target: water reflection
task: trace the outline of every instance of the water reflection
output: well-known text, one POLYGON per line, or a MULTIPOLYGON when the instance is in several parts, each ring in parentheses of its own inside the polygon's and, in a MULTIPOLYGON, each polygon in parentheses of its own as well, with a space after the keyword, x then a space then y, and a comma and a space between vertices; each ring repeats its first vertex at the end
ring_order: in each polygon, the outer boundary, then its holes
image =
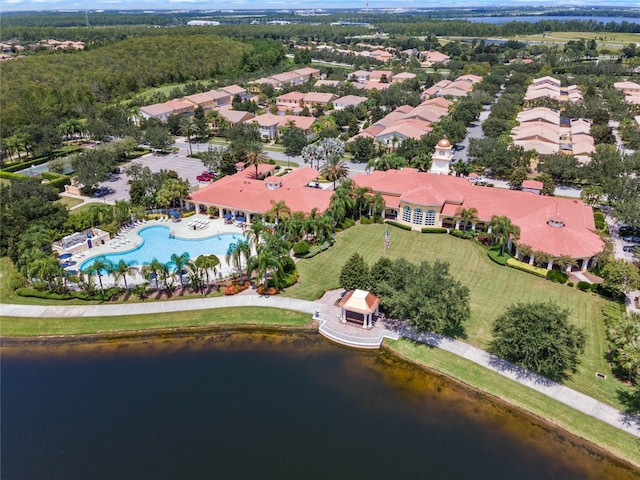
POLYGON ((578 440, 542 424, 383 352, 357 352, 341 349, 314 336, 266 331, 249 334, 228 331, 177 338, 173 335, 139 341, 125 340, 42 348, 4 348, 2 354, 1 456, 4 478, 382 478, 494 479, 499 478, 635 478, 633 473, 591 452, 578 440))

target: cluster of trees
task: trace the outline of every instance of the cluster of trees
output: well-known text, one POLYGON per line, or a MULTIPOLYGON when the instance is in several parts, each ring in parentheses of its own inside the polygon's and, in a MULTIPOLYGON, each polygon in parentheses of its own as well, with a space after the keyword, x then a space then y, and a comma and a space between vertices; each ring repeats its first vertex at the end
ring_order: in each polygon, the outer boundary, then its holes
POLYGON ((143 166, 135 161, 125 168, 125 173, 131 178, 129 182, 130 186, 129 192, 132 205, 146 209, 151 209, 161 207, 168 209, 173 206, 177 206, 189 193, 189 182, 181 179, 175 171, 171 170, 161 170, 158 172, 152 172, 148 166, 143 166))
POLYGON ((386 257, 381 257, 370 268, 360 254, 354 253, 340 271, 340 286, 346 290, 359 289, 369 290, 380 297, 381 310, 393 318, 407 320, 421 330, 437 332, 455 336, 462 335, 464 323, 470 317, 469 296, 469 289, 449 274, 449 263, 437 261, 432 263, 424 261, 416 265, 404 259, 391 260, 386 257))

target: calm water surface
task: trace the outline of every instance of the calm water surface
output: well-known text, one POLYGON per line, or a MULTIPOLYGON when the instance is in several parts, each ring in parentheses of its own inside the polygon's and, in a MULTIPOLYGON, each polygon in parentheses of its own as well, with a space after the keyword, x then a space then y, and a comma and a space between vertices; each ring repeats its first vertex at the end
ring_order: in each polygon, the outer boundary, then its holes
POLYGON ((188 478, 335 479, 349 478, 512 479, 615 479, 634 478, 632 473, 588 451, 579 441, 544 426, 382 352, 364 353, 342 349, 313 336, 266 333, 255 334, 210 334, 188 339, 163 338, 115 345, 106 343, 84 347, 57 347, 35 352, 33 348, 3 351, 1 367, 1 463, 3 479, 184 479, 188 478))

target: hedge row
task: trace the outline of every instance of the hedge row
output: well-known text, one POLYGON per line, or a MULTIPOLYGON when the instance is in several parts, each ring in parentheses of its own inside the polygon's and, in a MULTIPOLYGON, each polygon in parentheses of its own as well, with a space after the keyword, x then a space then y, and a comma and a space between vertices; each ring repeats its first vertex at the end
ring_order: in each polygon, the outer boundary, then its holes
POLYGON ((422 228, 421 233, 425 233, 427 234, 431 233, 436 234, 442 234, 447 233, 447 229, 446 228, 432 227, 426 227, 422 228))
POLYGON ((547 269, 533 266, 523 262, 518 261, 514 258, 509 258, 506 263, 509 267, 530 273, 543 278, 546 278, 548 271, 547 269))
POLYGON ((14 290, 16 294, 23 297, 30 297, 51 300, 68 300, 72 299, 89 300, 111 300, 120 296, 124 290, 118 287, 112 287, 105 290, 104 296, 99 292, 94 295, 89 295, 83 292, 77 291, 70 291, 66 293, 57 293, 46 290, 39 290, 25 287, 14 290))
POLYGON ((296 257, 301 258, 309 259, 326 250, 332 246, 333 245, 333 241, 325 243, 324 243, 318 246, 315 245, 311 247, 310 251, 305 255, 296 255, 296 257))
POLYGON ((393 221, 386 221, 385 223, 389 225, 391 225, 400 228, 404 230, 411 231, 412 229, 412 227, 408 225, 406 225, 393 221))
POLYGON ((21 174, 14 173, 5 171, 0 171, 0 178, 6 179, 10 180, 20 178, 25 178, 25 176, 21 174))

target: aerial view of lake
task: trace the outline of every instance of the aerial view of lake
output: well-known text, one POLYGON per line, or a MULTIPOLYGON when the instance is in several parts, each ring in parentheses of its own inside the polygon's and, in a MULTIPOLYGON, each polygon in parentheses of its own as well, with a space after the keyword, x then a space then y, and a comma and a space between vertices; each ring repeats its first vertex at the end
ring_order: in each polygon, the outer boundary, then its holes
POLYGON ((251 333, 209 333, 180 338, 170 336, 84 345, 28 346, 4 349, 1 365, 1 462, 3 479, 157 479, 198 478, 325 479, 331 478, 534 479, 624 479, 637 477, 624 466, 604 456, 575 437, 403 361, 386 352, 358 352, 338 347, 312 335, 263 331, 251 333))
POLYGON ((469 17, 462 17, 461 19, 467 20, 473 22, 496 24, 500 24, 515 21, 533 23, 546 20, 569 21, 573 20, 586 21, 592 21, 605 24, 613 22, 618 23, 626 22, 631 23, 640 23, 640 18, 635 17, 615 17, 593 16, 546 16, 534 15, 532 16, 503 16, 495 17, 491 16, 469 17))

